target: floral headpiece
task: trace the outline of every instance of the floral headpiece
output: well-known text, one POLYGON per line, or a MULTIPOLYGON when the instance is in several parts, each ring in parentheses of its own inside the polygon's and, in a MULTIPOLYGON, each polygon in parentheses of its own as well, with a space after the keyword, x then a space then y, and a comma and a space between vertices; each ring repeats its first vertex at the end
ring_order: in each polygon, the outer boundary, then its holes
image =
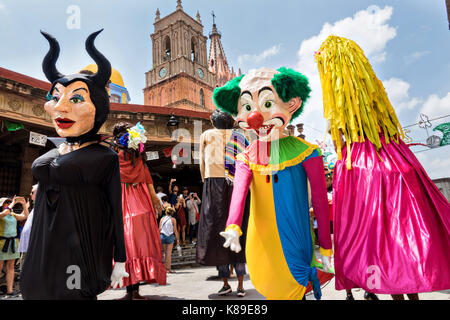
POLYGON ((139 152, 143 152, 144 150, 144 144, 147 140, 145 133, 146 132, 143 126, 142 126, 139 121, 136 125, 127 130, 127 134, 126 132, 119 140, 119 144, 124 147, 126 148, 130 148, 135 150, 139 150, 139 152))

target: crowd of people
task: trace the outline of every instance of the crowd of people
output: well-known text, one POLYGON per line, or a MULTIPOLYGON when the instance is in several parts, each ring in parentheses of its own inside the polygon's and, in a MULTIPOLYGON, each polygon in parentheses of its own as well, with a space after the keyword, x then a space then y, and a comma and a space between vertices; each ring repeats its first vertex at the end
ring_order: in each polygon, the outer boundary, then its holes
POLYGON ((197 264, 216 267, 224 286, 217 293, 225 296, 233 291, 228 281, 233 267, 238 279, 237 297, 244 297, 243 278, 247 271, 256 290, 268 299, 286 299, 305 300, 306 293, 312 291, 316 299, 322 298, 321 285, 334 277, 336 290, 347 290, 347 300, 353 300, 351 289, 358 288, 365 290, 364 299, 377 300, 380 293, 391 294, 393 299, 418 298, 417 293, 449 289, 450 277, 445 268, 450 264, 450 205, 434 184, 401 138, 402 130, 385 91, 359 46, 351 40, 330 35, 316 54, 324 95, 324 113, 338 159, 332 166, 326 162, 319 147, 299 137, 286 134, 286 125, 300 115, 311 91, 305 75, 288 68, 252 70, 214 90, 213 100, 217 108, 210 117, 213 128, 202 133, 200 140, 200 172, 203 184, 201 197, 171 178, 166 195, 162 186, 155 187, 147 165, 145 152, 146 132, 140 123, 119 122, 114 127, 112 140, 104 139, 97 133, 109 114, 109 99, 106 87, 111 75, 111 63, 94 47, 94 41, 101 30, 90 35, 86 41, 86 49, 98 66, 98 71, 64 75, 55 68, 60 48, 55 38, 43 32, 51 47, 43 62, 44 73, 52 84, 45 106, 61 139, 55 139, 55 148, 33 161, 32 172, 38 184, 32 188, 29 202, 19 196, 0 198, 0 271, 5 273, 5 298, 15 297, 15 267, 20 260, 20 290, 24 299, 94 299, 107 289, 126 287, 126 293, 120 300, 146 300, 139 292, 140 285, 154 283, 165 286, 168 273, 173 273, 171 258, 174 246, 195 245, 197 264), (256 132, 258 138, 248 142, 245 135, 234 129, 236 123, 243 130, 256 132))
POLYGON ((33 185, 28 199, 17 196, 0 198, 0 275, 0 279, 4 279, 4 284, 0 283, 0 293, 4 294, 5 298, 16 297, 19 293, 16 287, 15 282, 19 277, 27 251, 33 216, 33 207, 38 185, 33 185))
POLYGON ((21 223, 29 217, 30 201, 26 201, 24 197, 19 197, 15 196, 11 198, 5 197, 0 199, 0 273, 5 275, 4 276, 6 286, 3 288, 3 292, 6 298, 17 296, 17 292, 14 287, 14 281, 16 277, 16 265, 20 258, 20 254, 19 239, 22 228, 21 223))

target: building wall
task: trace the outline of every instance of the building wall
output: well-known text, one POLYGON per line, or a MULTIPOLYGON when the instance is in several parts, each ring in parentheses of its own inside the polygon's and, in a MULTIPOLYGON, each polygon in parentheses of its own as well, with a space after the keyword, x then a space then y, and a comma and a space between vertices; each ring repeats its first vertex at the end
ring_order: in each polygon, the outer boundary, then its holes
POLYGON ((144 89, 144 104, 146 105, 179 108, 187 110, 206 111, 211 111, 215 108, 212 100, 213 88, 184 73, 169 78, 165 81, 144 89), (204 95, 204 107, 201 103, 201 96, 200 91, 202 88, 204 95))
POLYGON ((450 202, 450 178, 441 178, 443 179, 439 179, 433 180, 433 181, 441 192, 442 192, 448 201, 450 202))
MULTIPOLYGON (((147 144, 151 144, 155 143, 160 144, 175 144, 171 137, 171 134, 167 127, 167 123, 171 115, 154 114, 149 112, 136 112, 116 111, 112 110, 109 115, 107 120, 100 130, 101 133, 111 135, 115 124, 120 121, 125 121, 134 124, 140 122, 146 130, 147 144)), ((185 129, 191 139, 191 143, 199 143, 200 136, 202 132, 211 128, 212 128, 209 119, 201 118, 196 118, 184 116, 175 116, 179 122, 179 129, 185 129)))
MULTIPOLYGON (((39 128, 46 130, 53 130, 50 118, 45 111, 43 107, 45 101, 42 97, 38 98, 33 94, 31 94, 31 90, 22 90, 22 93, 16 92, 12 86, 8 91, 0 89, 0 120, 4 119, 12 122, 26 124, 36 127, 35 131, 39 131, 39 128), (27 91, 29 95, 25 94, 27 91)), ((18 133, 11 133, 6 144, 2 146, 8 149, 17 148, 18 152, 15 156, 15 160, 21 162, 20 175, 19 181, 15 182, 17 194, 24 196, 28 195, 33 184, 33 176, 31 170, 31 164, 39 155, 39 151, 42 147, 33 146, 28 143, 29 132, 22 132, 18 133)), ((2 169, 6 170, 0 178, 3 182, 9 179, 3 175, 9 172, 6 167, 2 169)), ((2 158, 2 162, 7 160, 2 158)))
POLYGON ((39 157, 39 150, 43 148, 36 146, 28 145, 23 146, 22 161, 22 167, 20 187, 20 195, 28 195, 30 192, 33 184, 34 179, 31 168, 32 164, 35 159, 39 157))

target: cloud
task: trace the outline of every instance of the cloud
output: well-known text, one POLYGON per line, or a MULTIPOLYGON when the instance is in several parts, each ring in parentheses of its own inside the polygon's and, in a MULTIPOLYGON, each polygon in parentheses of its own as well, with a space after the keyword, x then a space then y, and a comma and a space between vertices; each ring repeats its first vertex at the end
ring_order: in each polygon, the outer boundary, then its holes
POLYGON ((391 78, 391 79, 383 81, 383 84, 387 92, 390 101, 394 108, 397 113, 401 112, 403 110, 412 110, 422 102, 419 98, 409 98, 409 92, 410 84, 403 80, 396 78, 391 78))
POLYGON ((389 6, 382 8, 375 6, 371 6, 366 9, 356 12, 352 17, 348 17, 333 23, 325 23, 318 34, 301 42, 298 52, 298 61, 296 69, 308 77, 312 91, 310 100, 305 104, 304 114, 294 122, 304 122, 324 133, 320 134, 317 130, 308 130, 305 126, 305 132, 307 136, 311 133, 310 142, 316 139, 323 140, 325 132, 325 121, 323 117, 323 108, 322 91, 317 66, 314 60, 314 52, 318 50, 323 41, 330 35, 335 35, 345 37, 354 40, 363 50, 372 63, 379 63, 385 61, 387 55, 386 50, 387 43, 396 37, 397 33, 395 28, 389 25, 389 21, 393 13, 393 8, 389 6))
POLYGON ((450 177, 450 147, 446 146, 446 147, 437 148, 429 151, 417 153, 415 154, 417 158, 424 168, 427 173, 431 179, 437 179, 446 177, 450 177))
POLYGON ((0 2, 0 13, 3 13, 7 14, 8 12, 8 10, 4 4, 0 2))
POLYGON ((238 64, 242 66, 248 63, 258 64, 268 58, 276 55, 280 52, 281 48, 281 45, 275 45, 270 48, 263 51, 262 53, 258 54, 248 54, 240 55, 238 58, 238 64))
POLYGON ((422 57, 431 53, 431 51, 427 50, 425 51, 418 51, 406 56, 405 56, 404 60, 407 65, 411 64, 417 60, 418 60, 422 57))
POLYGON ((450 92, 448 92, 447 95, 441 98, 437 94, 430 95, 424 103, 420 113, 427 115, 430 119, 443 116, 450 115, 450 92))
POLYGON ((385 48, 387 43, 391 40, 396 37, 396 29, 387 24, 391 17, 393 12, 393 8, 388 6, 382 9, 377 6, 370 6, 368 9, 357 12, 353 17, 348 17, 338 21, 332 25, 328 22, 324 24, 319 34, 303 41, 298 52, 299 60, 298 65, 299 69, 303 69, 307 66, 313 66, 316 74, 316 67, 314 61, 314 52, 318 50, 323 41, 330 35, 335 35, 345 37, 354 40, 362 48, 369 59, 381 62, 385 60, 386 56, 385 48))

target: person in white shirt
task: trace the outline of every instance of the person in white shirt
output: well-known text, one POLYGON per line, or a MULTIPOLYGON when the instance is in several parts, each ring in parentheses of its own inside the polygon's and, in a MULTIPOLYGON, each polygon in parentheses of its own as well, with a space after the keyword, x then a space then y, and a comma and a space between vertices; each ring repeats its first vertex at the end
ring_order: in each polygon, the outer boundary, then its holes
POLYGON ((165 216, 161 218, 159 229, 160 229, 161 239, 163 250, 164 259, 167 272, 170 273, 175 273, 171 268, 171 258, 174 242, 179 243, 179 237, 176 225, 176 219, 171 216, 175 213, 175 209, 170 206, 165 209, 165 216))

